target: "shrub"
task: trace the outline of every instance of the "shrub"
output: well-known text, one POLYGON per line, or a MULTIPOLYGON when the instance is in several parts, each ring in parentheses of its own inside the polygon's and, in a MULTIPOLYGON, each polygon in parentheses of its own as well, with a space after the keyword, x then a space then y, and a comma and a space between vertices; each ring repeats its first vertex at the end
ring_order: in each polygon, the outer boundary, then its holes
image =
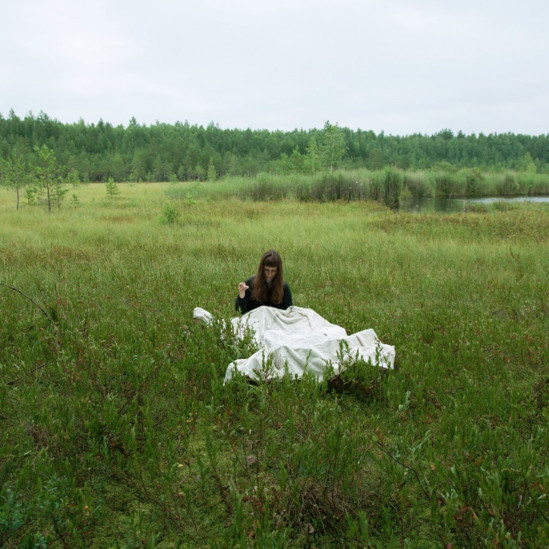
POLYGON ((177 222, 180 216, 180 211, 170 202, 168 202, 164 205, 162 213, 159 219, 161 224, 173 224, 177 222))
POLYGON ((105 185, 106 189, 106 192, 109 197, 113 197, 119 194, 120 190, 118 185, 112 177, 109 177, 108 180, 105 185))

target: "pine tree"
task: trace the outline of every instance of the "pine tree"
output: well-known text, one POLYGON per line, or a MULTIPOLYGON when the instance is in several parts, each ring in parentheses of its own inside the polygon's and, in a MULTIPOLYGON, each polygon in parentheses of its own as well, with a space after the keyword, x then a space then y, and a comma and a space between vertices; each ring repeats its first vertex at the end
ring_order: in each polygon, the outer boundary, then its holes
POLYGON ((58 165, 54 151, 45 145, 39 148, 36 146, 34 150, 36 154, 34 170, 36 177, 36 186, 37 196, 45 192, 48 211, 51 212, 53 201, 59 207, 67 191, 64 186, 60 174, 60 169, 58 165))

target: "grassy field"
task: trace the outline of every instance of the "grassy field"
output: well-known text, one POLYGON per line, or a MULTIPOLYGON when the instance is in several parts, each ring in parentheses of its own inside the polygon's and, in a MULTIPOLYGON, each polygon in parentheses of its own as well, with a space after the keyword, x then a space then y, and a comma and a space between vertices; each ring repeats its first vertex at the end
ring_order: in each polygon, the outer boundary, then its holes
POLYGON ((549 211, 546 205, 516 204, 501 212, 417 215, 394 212, 374 202, 243 201, 214 191, 215 185, 124 184, 118 196, 108 198, 104 185, 87 185, 78 189, 79 205, 67 203, 50 214, 41 206, 25 206, 16 213, 14 195, 0 189, 0 546, 7 547, 543 547, 549 546, 549 285, 549 211), (242 378, 223 386, 226 365, 251 353, 251 343, 236 340, 218 321, 211 327, 192 322, 192 308, 202 306, 221 320, 233 317, 237 283, 253 273, 261 254, 270 247, 280 251, 296 306, 309 307, 351 333, 370 327, 397 351, 396 369, 387 373, 362 363, 351 364, 337 388, 308 378, 250 385, 242 378))

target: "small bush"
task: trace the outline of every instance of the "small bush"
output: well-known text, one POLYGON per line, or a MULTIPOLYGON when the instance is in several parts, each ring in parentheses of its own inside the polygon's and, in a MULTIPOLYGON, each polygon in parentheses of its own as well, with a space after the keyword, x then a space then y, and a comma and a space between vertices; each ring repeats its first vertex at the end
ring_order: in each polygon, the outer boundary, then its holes
POLYGON ((118 185, 112 177, 109 177, 107 182, 105 184, 107 196, 112 197, 117 196, 120 192, 119 186, 118 185))
POLYGON ((168 202, 164 205, 162 213, 159 219, 161 224, 174 224, 179 220, 180 216, 180 211, 170 202, 168 202))

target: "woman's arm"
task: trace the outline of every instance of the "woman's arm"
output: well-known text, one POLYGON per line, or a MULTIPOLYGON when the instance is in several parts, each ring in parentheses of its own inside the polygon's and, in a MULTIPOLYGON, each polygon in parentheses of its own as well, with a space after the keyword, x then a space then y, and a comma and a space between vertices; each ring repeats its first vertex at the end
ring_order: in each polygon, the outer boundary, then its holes
POLYGON ((238 312, 240 310, 243 314, 249 311, 249 307, 251 294, 250 283, 250 278, 244 282, 240 282, 238 286, 238 292, 237 297, 235 303, 235 308, 238 312))

